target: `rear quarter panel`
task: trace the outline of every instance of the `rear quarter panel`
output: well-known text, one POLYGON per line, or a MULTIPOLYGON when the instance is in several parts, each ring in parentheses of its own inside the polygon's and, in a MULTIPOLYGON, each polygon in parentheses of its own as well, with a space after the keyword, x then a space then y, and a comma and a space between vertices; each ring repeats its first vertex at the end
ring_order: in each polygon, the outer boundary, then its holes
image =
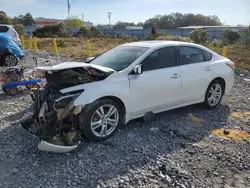
POLYGON ((221 58, 217 60, 213 63, 214 69, 215 78, 218 77, 220 77, 224 79, 226 84, 225 93, 226 93, 230 92, 233 86, 234 82, 234 70, 229 67, 226 63, 232 61, 226 58, 222 57, 221 58))

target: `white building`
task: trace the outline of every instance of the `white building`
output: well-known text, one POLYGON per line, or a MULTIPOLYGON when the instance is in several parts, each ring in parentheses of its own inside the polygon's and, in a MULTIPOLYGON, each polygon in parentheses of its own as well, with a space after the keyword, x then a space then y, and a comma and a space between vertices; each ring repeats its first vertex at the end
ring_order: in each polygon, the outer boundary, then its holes
POLYGON ((86 27, 93 27, 93 23, 88 21, 84 22, 86 21, 83 21, 83 25, 86 27))
POLYGON ((126 29, 134 29, 132 30, 137 29, 143 29, 143 26, 126 26, 126 29))

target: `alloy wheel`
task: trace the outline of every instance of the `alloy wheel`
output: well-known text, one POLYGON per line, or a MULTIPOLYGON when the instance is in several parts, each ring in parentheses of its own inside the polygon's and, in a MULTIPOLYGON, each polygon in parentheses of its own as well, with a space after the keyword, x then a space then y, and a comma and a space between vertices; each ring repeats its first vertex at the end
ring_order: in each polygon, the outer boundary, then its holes
POLYGON ((222 95, 222 88, 220 84, 215 84, 210 88, 208 96, 208 102, 210 106, 215 106, 220 102, 222 95))
POLYGON ((91 130, 95 136, 100 137, 106 137, 110 135, 115 130, 119 123, 119 113, 116 107, 111 104, 106 104, 101 106, 94 112, 90 122, 91 130))
POLYGON ((5 58, 5 64, 8 66, 15 66, 17 63, 17 58, 13 55, 7 55, 5 58))

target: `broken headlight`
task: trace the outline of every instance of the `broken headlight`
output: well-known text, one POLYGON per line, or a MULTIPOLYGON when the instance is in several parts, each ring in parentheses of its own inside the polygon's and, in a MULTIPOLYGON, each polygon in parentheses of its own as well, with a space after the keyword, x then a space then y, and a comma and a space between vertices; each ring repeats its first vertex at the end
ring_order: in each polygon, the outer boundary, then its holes
POLYGON ((64 108, 65 107, 75 100, 81 93, 76 93, 78 94, 73 94, 61 97, 60 98, 55 100, 55 107, 56 109, 60 108, 64 108))

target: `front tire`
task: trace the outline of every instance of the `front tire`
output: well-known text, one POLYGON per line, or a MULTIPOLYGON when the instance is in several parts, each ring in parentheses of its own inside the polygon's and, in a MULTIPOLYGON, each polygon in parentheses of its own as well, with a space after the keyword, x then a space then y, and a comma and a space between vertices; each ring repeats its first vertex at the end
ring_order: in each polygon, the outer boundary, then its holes
POLYGON ((220 103, 222 99, 223 95, 223 90, 224 90, 223 86, 220 81, 216 80, 212 82, 209 86, 206 92, 205 99, 204 103, 206 108, 208 109, 212 109, 217 107, 220 103))
POLYGON ((2 62, 4 66, 16 66, 18 63, 18 59, 12 54, 7 54, 3 57, 2 62))
POLYGON ((123 111, 120 105, 115 101, 111 99, 99 99, 92 103, 93 104, 86 105, 82 111, 79 115, 79 123, 81 130, 85 136, 89 138, 92 141, 101 141, 105 140, 109 138, 115 133, 122 122, 123 112, 123 111))

